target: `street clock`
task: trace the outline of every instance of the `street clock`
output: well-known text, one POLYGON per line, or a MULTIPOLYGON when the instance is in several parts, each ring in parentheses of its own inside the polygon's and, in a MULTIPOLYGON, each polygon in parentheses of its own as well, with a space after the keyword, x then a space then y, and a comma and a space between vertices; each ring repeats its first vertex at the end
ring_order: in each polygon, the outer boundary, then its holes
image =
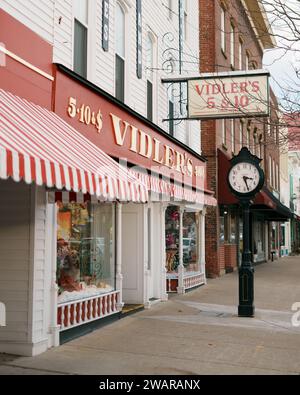
POLYGON ((254 317, 255 308, 253 303, 254 299, 254 270, 251 259, 250 224, 250 204, 255 195, 261 190, 264 184, 264 173, 260 166, 261 159, 254 155, 244 146, 236 157, 235 155, 231 160, 231 166, 228 173, 227 180, 230 190, 239 199, 243 218, 243 246, 242 261, 239 270, 239 298, 238 315, 241 317, 254 317))
POLYGON ((237 198, 241 199, 245 199, 254 197, 262 188, 264 184, 264 173, 260 166, 261 159, 254 155, 245 147, 243 147, 239 154, 231 160, 231 167, 228 174, 228 184, 231 191, 237 198))

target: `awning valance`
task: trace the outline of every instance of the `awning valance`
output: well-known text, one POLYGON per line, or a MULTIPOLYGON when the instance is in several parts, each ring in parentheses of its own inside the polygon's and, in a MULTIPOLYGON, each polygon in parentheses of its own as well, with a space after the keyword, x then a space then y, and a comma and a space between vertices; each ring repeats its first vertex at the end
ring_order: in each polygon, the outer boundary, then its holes
POLYGON ((45 185, 49 188, 68 191, 80 192, 94 196, 102 200, 116 200, 140 202, 145 202, 148 198, 148 192, 147 187, 124 167, 119 164, 54 113, 5 91, 0 88, 0 179, 12 178, 17 182, 23 180, 29 184, 34 182, 38 185, 45 185))

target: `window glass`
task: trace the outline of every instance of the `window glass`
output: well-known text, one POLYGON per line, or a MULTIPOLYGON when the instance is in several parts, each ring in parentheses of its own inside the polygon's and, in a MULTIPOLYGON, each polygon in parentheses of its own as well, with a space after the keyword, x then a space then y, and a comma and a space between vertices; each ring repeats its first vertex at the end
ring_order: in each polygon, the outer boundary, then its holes
POLYGON ((176 272, 179 265, 179 236, 180 214, 178 206, 169 206, 166 211, 165 224, 166 253, 166 267, 168 273, 176 272))
POLYGON ((125 94, 125 81, 124 77, 125 73, 125 64, 124 60, 120 56, 116 54, 116 70, 115 93, 116 98, 121 101, 124 102, 125 94))
POLYGON ((225 11, 221 6, 221 48, 225 53, 225 11))
POLYGON ((85 78, 86 78, 87 74, 87 28, 75 19, 74 32, 74 71, 78 74, 85 78))
POLYGON ((235 152, 235 124, 233 119, 231 119, 231 149, 234 154, 235 152))
POLYGON ((242 70, 242 56, 243 44, 241 40, 239 40, 239 69, 242 70))
POLYGON ((234 27, 235 26, 231 25, 230 30, 230 56, 231 66, 234 67, 235 49, 235 41, 234 37, 235 33, 234 27))
POLYGON ((82 204, 59 204, 57 216, 57 282, 59 289, 58 301, 61 303, 66 301, 80 299, 93 296, 99 294, 110 292, 115 289, 115 206, 112 204, 92 204, 90 202, 82 204))
POLYGON ((196 272, 200 270, 198 255, 198 250, 197 246, 198 246, 200 242, 199 238, 197 222, 198 222, 198 214, 194 212, 184 212, 183 217, 183 263, 186 272, 196 272))
POLYGON ((149 121, 153 121, 153 84, 148 79, 147 84, 147 118, 149 121))
POLYGON ((240 146, 240 150, 243 146, 243 123, 244 122, 240 121, 240 129, 239 134, 240 146))
POLYGON ((221 122, 222 138, 222 142, 226 147, 226 123, 225 119, 222 119, 221 122))

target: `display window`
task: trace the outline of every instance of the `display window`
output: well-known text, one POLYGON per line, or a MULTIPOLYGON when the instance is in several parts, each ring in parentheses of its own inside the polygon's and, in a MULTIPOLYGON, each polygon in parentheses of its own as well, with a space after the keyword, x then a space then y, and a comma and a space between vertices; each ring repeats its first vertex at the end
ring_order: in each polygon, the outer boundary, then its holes
POLYGON ((73 300, 86 298, 109 292, 115 290, 115 204, 94 204, 87 202, 83 204, 72 203, 68 204, 58 204, 57 211, 57 283, 59 288, 58 303, 67 302, 73 300))
MULTIPOLYGON (((195 272, 200 271, 198 251, 199 239, 197 221, 198 223, 198 213, 185 211, 183 214, 183 238, 182 242, 183 254, 183 264, 186 272, 195 272)), ((166 221, 165 225, 166 237, 166 267, 168 273, 177 273, 179 264, 179 241, 180 219, 180 209, 176 206, 169 206, 166 211, 166 221)))
POLYGON ((255 262, 260 261, 265 259, 265 255, 264 240, 265 239, 264 232, 264 223, 262 219, 260 220, 259 218, 255 218, 253 222, 253 245, 252 249, 253 253, 253 261, 255 262))
POLYGON ((183 217, 183 264, 187 272, 196 272, 200 271, 198 248, 197 247, 200 243, 197 224, 198 222, 198 214, 194 212, 184 212, 183 217))
POLYGON ((169 206, 166 210, 166 217, 165 228, 166 236, 165 234, 166 240, 166 264, 167 272, 170 273, 176 272, 179 265, 179 234, 180 218, 180 214, 179 207, 175 206, 169 206))

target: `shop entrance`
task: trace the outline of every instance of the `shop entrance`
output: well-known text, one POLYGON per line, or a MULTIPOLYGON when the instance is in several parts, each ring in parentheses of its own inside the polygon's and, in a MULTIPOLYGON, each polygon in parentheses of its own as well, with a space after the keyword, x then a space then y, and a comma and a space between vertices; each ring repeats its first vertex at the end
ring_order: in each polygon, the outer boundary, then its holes
POLYGON ((144 243, 144 230, 143 215, 144 209, 143 205, 131 204, 125 204, 122 209, 122 263, 123 285, 123 301, 125 305, 129 304, 134 305, 144 305, 144 257, 145 252, 144 243))

